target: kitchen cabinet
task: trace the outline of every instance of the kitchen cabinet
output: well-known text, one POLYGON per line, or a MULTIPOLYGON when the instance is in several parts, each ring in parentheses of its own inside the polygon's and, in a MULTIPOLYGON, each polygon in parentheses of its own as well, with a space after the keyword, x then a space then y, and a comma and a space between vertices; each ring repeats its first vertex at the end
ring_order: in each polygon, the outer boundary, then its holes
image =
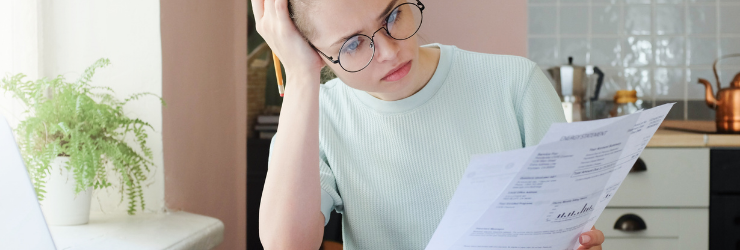
POLYGON ((619 208, 609 207, 603 212, 595 226, 604 233, 606 239, 602 249, 686 249, 694 250, 707 249, 708 235, 708 214, 707 208, 619 208), (615 222, 625 215, 635 215, 644 221, 647 229, 636 231, 627 231, 615 229, 615 222))
POLYGON ((711 153, 711 180, 709 229, 710 235, 710 249, 740 249, 740 149, 713 149, 711 153))
POLYGON ((713 134, 713 122, 689 122, 665 121, 640 157, 644 164, 644 170, 631 172, 627 177, 597 222, 596 227, 604 232, 605 238, 604 249, 688 249, 697 250, 706 249, 717 250, 740 249, 740 135, 713 134))
POLYGON ((617 192, 597 222, 596 227, 602 231, 606 238, 603 249, 680 249, 693 250, 708 249, 709 233, 709 198, 710 148, 646 148, 640 157, 644 164, 644 170, 632 172, 627 176, 617 192))
POLYGON ((639 158, 645 163, 646 170, 637 172, 631 172, 610 202, 608 206, 621 207, 694 207, 709 208, 709 180, 710 166, 709 158, 710 152, 709 148, 646 148, 639 158))

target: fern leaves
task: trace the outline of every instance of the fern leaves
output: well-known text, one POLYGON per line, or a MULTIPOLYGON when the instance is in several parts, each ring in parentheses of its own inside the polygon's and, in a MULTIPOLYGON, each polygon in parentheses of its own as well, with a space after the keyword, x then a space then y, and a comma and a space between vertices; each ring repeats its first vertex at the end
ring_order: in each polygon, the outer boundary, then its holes
POLYGON ((103 57, 87 68, 75 83, 66 82, 62 75, 50 80, 44 78, 34 81, 24 81, 25 75, 21 74, 3 78, 0 88, 25 103, 31 116, 20 123, 16 130, 18 135, 20 148, 39 199, 44 199, 45 187, 44 179, 48 176, 51 162, 58 156, 70 156, 67 167, 74 175, 77 193, 90 187, 101 189, 113 186, 108 180, 108 170, 114 171, 119 178, 121 191, 129 198, 128 213, 133 215, 138 208, 145 210, 145 205, 141 183, 147 179, 147 174, 154 165, 152 150, 146 146, 148 136, 147 129, 154 129, 151 125, 139 119, 127 117, 123 112, 123 106, 128 103, 149 96, 157 97, 164 106, 163 98, 148 92, 134 94, 120 101, 115 97, 115 92, 110 87, 90 86, 96 70, 109 65, 110 61, 103 57), (123 140, 128 135, 133 135, 133 148, 123 140))

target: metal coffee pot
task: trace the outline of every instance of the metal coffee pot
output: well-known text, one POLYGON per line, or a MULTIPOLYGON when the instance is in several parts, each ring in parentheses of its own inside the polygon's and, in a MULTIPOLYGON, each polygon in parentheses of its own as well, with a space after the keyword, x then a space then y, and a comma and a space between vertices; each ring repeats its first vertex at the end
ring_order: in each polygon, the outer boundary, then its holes
POLYGON ((568 57, 568 64, 551 68, 547 70, 554 81, 554 87, 560 98, 565 115, 568 122, 587 120, 589 116, 586 108, 589 102, 597 100, 603 83, 604 74, 597 66, 590 66, 586 67, 573 65, 573 57, 568 57), (595 73, 598 77, 595 86, 590 84, 595 73))
POLYGON ((718 90, 716 100, 710 82, 704 79, 698 79, 699 83, 705 85, 706 93, 706 102, 709 107, 716 110, 716 124, 717 132, 722 133, 740 133, 740 73, 734 76, 729 88, 721 88, 721 86, 717 72, 716 65, 722 59, 733 57, 740 57, 740 54, 732 54, 730 55, 726 55, 716 60, 713 65, 713 67, 718 90))

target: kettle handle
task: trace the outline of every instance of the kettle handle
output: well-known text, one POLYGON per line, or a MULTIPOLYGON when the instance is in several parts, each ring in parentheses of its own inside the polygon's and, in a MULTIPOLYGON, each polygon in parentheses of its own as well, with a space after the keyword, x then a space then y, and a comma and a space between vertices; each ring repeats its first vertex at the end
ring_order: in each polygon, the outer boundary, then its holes
POLYGON ((598 67, 594 67, 593 70, 598 76, 597 83, 596 88, 595 86, 594 96, 590 98, 590 101, 597 101, 599 97, 600 91, 602 87, 604 78, 604 74, 598 67))
POLYGON ((719 91, 721 89, 721 85, 719 77, 717 71, 716 66, 717 64, 720 60, 732 57, 740 57, 740 53, 736 53, 738 54, 731 54, 722 56, 714 61, 713 65, 713 69, 716 80, 717 87, 717 91, 719 91))

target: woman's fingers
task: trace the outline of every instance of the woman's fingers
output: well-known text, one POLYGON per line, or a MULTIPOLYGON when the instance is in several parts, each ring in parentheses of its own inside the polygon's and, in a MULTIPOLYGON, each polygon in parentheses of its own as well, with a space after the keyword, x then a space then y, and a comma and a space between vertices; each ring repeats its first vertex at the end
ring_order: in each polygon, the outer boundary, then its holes
POLYGON ((270 18, 274 17, 275 15, 275 1, 273 0, 264 0, 264 5, 263 3, 264 9, 264 16, 270 18))
POLYGON ((251 0, 252 5, 252 9, 255 19, 256 22, 259 22, 262 18, 264 14, 264 0, 251 0))
POLYGON ((293 25, 292 21, 289 15, 288 6, 288 0, 274 0, 275 2, 275 6, 276 14, 278 19, 285 24, 288 24, 293 25))
POLYGON ((584 246, 580 246, 577 250, 602 250, 602 247, 600 246, 595 246, 588 248, 584 246))
POLYGON ((276 14, 275 21, 280 24, 283 32, 288 32, 298 34, 297 28, 290 17, 288 6, 288 0, 275 0, 275 8, 276 14))
POLYGON ((600 249, 600 247, 601 243, 602 245, 604 241, 604 236, 602 232, 594 227, 589 231, 584 233, 579 237, 579 241, 582 246, 586 249, 592 249, 592 247, 597 246, 599 247, 594 249, 600 249))
POLYGON ((255 22, 257 30, 275 55, 280 59, 286 70, 301 71, 320 71, 323 62, 316 51, 313 50, 305 40, 294 24, 289 14, 288 5, 288 0, 251 0, 254 6, 255 18, 255 22))

